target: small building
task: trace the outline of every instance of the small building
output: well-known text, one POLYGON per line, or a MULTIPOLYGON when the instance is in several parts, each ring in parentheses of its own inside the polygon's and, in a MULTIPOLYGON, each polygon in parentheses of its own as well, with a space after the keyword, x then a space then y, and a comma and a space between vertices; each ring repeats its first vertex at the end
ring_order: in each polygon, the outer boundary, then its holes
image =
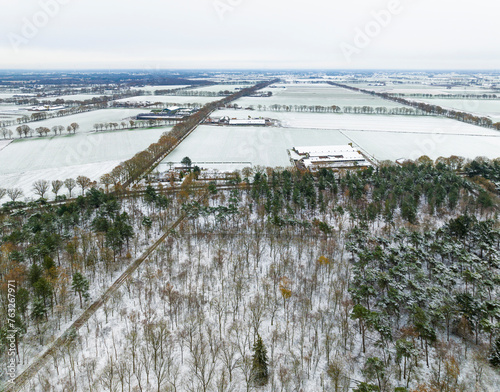
POLYGON ((334 145, 332 146, 308 146, 294 147, 289 150, 290 158, 297 167, 314 171, 320 168, 360 168, 373 166, 371 162, 358 150, 351 145, 334 145))
POLYGON ((268 118, 262 118, 264 117, 257 118, 253 118, 249 117, 245 119, 231 118, 228 116, 224 116, 219 118, 208 118, 205 122, 205 124, 213 125, 244 126, 272 126, 276 122, 268 118))

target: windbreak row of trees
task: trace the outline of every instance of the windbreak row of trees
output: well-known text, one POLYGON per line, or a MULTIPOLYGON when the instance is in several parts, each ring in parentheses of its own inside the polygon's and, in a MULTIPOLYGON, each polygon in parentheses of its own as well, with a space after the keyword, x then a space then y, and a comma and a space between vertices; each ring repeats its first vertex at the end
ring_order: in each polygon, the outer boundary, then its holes
POLYGON ((155 95, 172 96, 194 96, 211 97, 215 97, 228 96, 234 92, 229 90, 211 91, 196 90, 186 89, 173 90, 175 91, 163 90, 155 91, 155 95))
MULTIPOLYGON (((55 126, 50 127, 52 128, 44 127, 37 127, 34 129, 29 126, 25 124, 16 127, 16 132, 19 136, 19 138, 26 137, 30 136, 31 137, 36 133, 40 137, 46 136, 53 131, 54 136, 61 135, 64 130, 66 130, 68 134, 75 133, 80 127, 78 123, 73 123, 65 127, 61 125, 55 126)), ((6 128, 0 128, 0 132, 4 138, 4 139, 13 137, 13 132, 6 128)))
MULTIPOLYGON (((263 110, 293 112, 327 113, 345 113, 368 114, 397 115, 429 115, 429 113, 418 109, 404 107, 386 108, 388 107, 357 106, 343 106, 343 107, 335 105, 328 106, 314 105, 287 105, 273 104, 268 106, 260 104, 256 106, 259 110, 263 110)), ((255 106, 251 104, 250 108, 253 109, 255 106)))
POLYGON ((431 114, 443 116, 467 123, 494 129, 500 130, 500 122, 494 123, 489 117, 478 116, 465 112, 457 110, 451 110, 445 109, 438 105, 436 105, 408 100, 407 99, 393 96, 389 93, 379 93, 372 91, 342 84, 334 82, 326 82, 332 85, 343 88, 376 96, 415 108, 421 111, 431 114))
POLYGON ((414 93, 389 93, 393 96, 398 97, 424 98, 454 99, 472 100, 493 100, 500 99, 500 96, 496 94, 487 93, 481 94, 473 94, 469 93, 463 94, 456 93, 452 94, 414 93))

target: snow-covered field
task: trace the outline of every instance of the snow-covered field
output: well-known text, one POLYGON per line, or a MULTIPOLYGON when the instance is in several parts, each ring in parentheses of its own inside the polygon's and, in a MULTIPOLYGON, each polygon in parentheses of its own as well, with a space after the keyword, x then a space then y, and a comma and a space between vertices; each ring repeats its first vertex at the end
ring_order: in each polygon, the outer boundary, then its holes
MULTIPOLYGON (((69 116, 61 117, 57 117, 50 119, 33 122, 28 124, 31 128, 44 127, 50 128, 56 125, 62 125, 66 126, 75 122, 81 126, 77 132, 89 132, 93 130, 93 125, 96 123, 120 122, 128 118, 136 116, 136 115, 145 111, 144 109, 131 109, 119 108, 117 109, 104 109, 81 113, 69 116)), ((15 132, 15 125, 7 128, 9 128, 15 132)))
POLYGON ((496 136, 482 136, 460 135, 448 133, 443 134, 433 133, 409 133, 374 131, 343 131, 343 133, 364 150, 368 151, 371 155, 380 160, 395 160, 400 158, 415 159, 423 155, 426 155, 433 159, 455 155, 473 159, 479 156, 485 156, 492 159, 500 157, 500 134, 496 136))
POLYGON ((217 84, 217 85, 202 87, 191 89, 188 91, 196 91, 213 92, 226 91, 234 92, 238 89, 242 89, 247 88, 253 86, 250 84, 241 84, 235 85, 221 84, 217 84))
POLYGON ((426 84, 392 84, 388 83, 387 85, 383 86, 372 85, 368 83, 352 83, 346 82, 346 84, 356 87, 381 93, 398 94, 434 94, 432 95, 441 94, 484 94, 494 93, 496 91, 479 87, 468 87, 460 86, 449 88, 442 86, 437 86, 426 84))
MULTIPOLYGON (((500 136, 500 132, 493 130, 441 117, 427 116, 378 115, 348 114, 316 113, 292 112, 279 112, 269 111, 224 109, 215 111, 211 116, 216 117, 229 116, 230 118, 265 117, 280 120, 284 127, 298 128, 356 130, 372 130, 402 132, 419 132, 430 133, 428 132, 442 133, 484 135, 500 136)), ((242 100, 237 100, 237 104, 242 100)))
POLYGON ((500 118, 500 100, 484 100, 468 99, 464 100, 458 99, 436 99, 415 99, 415 101, 429 103, 427 104, 438 105, 447 109, 451 109, 475 114, 481 116, 487 116, 493 119, 500 118))
POLYGON ((13 140, 0 140, 0 151, 7 147, 12 141, 13 140))
POLYGON ((171 154, 164 159, 165 168, 167 162, 180 162, 185 156, 189 156, 195 164, 199 164, 204 167, 215 168, 222 170, 232 170, 247 166, 257 165, 270 166, 290 166, 290 160, 286 150, 297 145, 326 144, 348 144, 350 140, 340 132, 335 130, 273 128, 200 126, 171 154))
POLYGON ((277 88, 266 88, 261 91, 272 91, 273 95, 265 98, 259 97, 243 97, 236 102, 243 107, 262 105, 270 106, 274 104, 287 105, 305 105, 309 106, 313 105, 328 106, 336 105, 341 107, 348 106, 360 106, 383 107, 391 108, 396 107, 403 107, 403 105, 390 101, 364 94, 326 84, 276 84, 277 88))
POLYGON ((91 100, 89 99, 110 95, 108 94, 76 94, 72 95, 65 95, 53 97, 42 97, 37 99, 40 101, 54 101, 58 99, 67 100, 80 101, 91 100))
POLYGON ((141 90, 146 92, 150 92, 152 94, 155 92, 153 91, 164 90, 178 89, 183 88, 190 87, 190 85, 154 85, 156 86, 150 85, 145 85, 147 86, 139 87, 135 86, 131 87, 131 90, 137 90, 135 91, 141 90))
MULTIPOLYGON (((171 127, 162 127, 162 128, 92 133, 79 133, 72 135, 16 140, 0 151, 0 188, 21 188, 27 197, 35 196, 32 191, 32 185, 34 181, 42 179, 53 181, 57 179, 75 178, 81 174, 97 181, 101 175, 107 173, 122 161, 130 158, 138 152, 148 147, 151 143, 156 142, 164 131, 171 127)), ((3 202, 8 201, 7 197, 4 197, 3 202)))
POLYGON ((404 158, 415 159, 425 154, 434 159, 441 156, 460 155, 471 159, 481 155, 493 158, 500 156, 500 132, 440 117, 423 116, 397 116, 306 113, 264 112, 226 109, 214 112, 213 117, 226 116, 233 118, 257 117, 262 116, 280 120, 283 127, 233 127, 201 126, 194 132, 171 154, 165 159, 163 169, 167 168, 166 162, 179 162, 188 155, 193 161, 204 167, 226 170, 240 169, 244 162, 249 162, 253 165, 276 166, 286 166, 290 164, 287 149, 299 145, 329 145, 353 143, 359 147, 366 153, 380 160, 404 158))
POLYGON ((188 103, 195 104, 195 103, 204 104, 221 99, 217 97, 190 96, 164 96, 146 95, 143 96, 139 96, 120 99, 114 102, 128 102, 135 103, 139 102, 144 103, 154 103, 158 102, 163 103, 180 104, 184 104, 188 103))

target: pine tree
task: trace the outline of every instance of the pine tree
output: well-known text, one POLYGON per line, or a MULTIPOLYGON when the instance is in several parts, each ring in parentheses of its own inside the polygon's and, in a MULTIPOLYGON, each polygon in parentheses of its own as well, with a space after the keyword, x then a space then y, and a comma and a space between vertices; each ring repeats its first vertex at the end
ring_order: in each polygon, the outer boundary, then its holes
POLYGON ((259 334, 257 340, 254 345, 254 353, 252 367, 252 378, 255 386, 263 386, 267 384, 269 376, 268 370, 268 366, 267 351, 263 343, 262 339, 259 334))
POLYGON ((490 355, 488 359, 491 365, 496 367, 500 367, 500 336, 498 337, 497 337, 491 349, 490 355))
POLYGON ((82 296, 86 299, 90 298, 88 293, 89 287, 89 283, 87 279, 80 273, 79 272, 75 272, 73 276, 72 287, 75 292, 79 294, 80 303, 81 307, 83 307, 82 298, 82 296))

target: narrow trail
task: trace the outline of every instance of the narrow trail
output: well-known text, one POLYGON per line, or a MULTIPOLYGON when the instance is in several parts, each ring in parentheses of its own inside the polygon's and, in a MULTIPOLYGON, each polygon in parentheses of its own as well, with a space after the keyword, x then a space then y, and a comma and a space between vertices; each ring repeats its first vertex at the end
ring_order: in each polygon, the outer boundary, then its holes
MULTIPOLYGON (((71 342, 71 336, 83 326, 100 308, 123 284, 139 267, 158 247, 187 216, 182 212, 180 217, 166 229, 164 234, 127 268, 105 292, 82 313, 57 339, 53 341, 47 349, 39 356, 21 373, 14 379, 14 383, 7 383, 0 391, 7 392, 12 392, 19 391, 26 385, 29 380, 37 374, 57 351, 66 344, 71 342)), ((198 200, 201 201, 207 196, 203 196, 198 200)))

